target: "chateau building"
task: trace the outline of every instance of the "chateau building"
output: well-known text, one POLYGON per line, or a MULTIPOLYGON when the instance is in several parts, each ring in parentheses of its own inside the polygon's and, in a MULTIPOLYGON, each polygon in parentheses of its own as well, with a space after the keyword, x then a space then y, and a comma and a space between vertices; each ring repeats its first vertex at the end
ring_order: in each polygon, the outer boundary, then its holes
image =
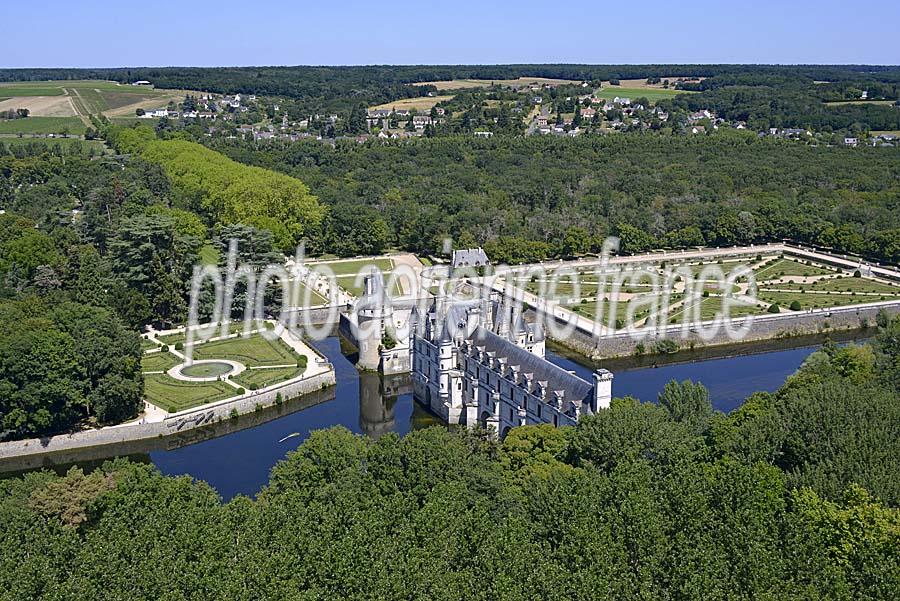
POLYGON ((551 423, 556 426, 576 424, 581 416, 609 407, 613 374, 602 368, 593 375, 593 382, 588 382, 544 358, 545 346, 543 333, 539 326, 525 323, 520 313, 513 314, 495 293, 490 300, 449 303, 441 297, 435 300, 426 314, 420 316, 416 308, 412 309, 410 342, 414 397, 448 423, 494 429, 502 438, 511 427, 529 424, 551 423))

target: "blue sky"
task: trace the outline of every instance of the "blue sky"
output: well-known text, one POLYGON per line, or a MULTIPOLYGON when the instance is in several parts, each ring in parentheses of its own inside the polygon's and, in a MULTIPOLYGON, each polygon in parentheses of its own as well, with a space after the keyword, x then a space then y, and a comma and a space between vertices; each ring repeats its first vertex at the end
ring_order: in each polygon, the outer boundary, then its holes
POLYGON ((88 67, 184 65, 413 64, 570 62, 577 63, 841 63, 900 64, 896 30, 900 17, 900 2, 881 0, 863 3, 864 11, 837 0, 768 0, 727 2, 644 0, 616 2, 573 0, 558 3, 521 0, 514 2, 458 0, 436 3, 359 1, 327 2, 283 2, 216 0, 198 3, 51 0, 43 2, 9 2, 3 9, 3 33, 0 37, 0 67, 88 67))

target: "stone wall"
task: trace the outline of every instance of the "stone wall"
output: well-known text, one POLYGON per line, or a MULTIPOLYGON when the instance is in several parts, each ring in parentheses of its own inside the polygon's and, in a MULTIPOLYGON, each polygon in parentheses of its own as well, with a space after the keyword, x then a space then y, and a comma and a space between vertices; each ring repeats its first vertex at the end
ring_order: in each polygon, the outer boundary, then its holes
MULTIPOLYGON (((596 337, 591 333, 577 327, 569 336, 562 337, 554 335, 551 328, 544 329, 548 337, 568 348, 595 360, 634 355, 641 343, 646 353, 654 353, 657 342, 664 338, 672 340, 681 348, 695 348, 724 345, 821 333, 828 331, 851 330, 873 325, 880 310, 884 310, 893 315, 900 314, 900 302, 886 302, 861 306, 853 306, 774 315, 755 316, 747 334, 738 340, 732 339, 721 326, 710 336, 703 336, 702 331, 693 325, 686 330, 679 324, 669 326, 662 330, 645 333, 643 337, 633 336, 626 333, 596 337)), ((533 310, 527 314, 530 321, 538 318, 533 310)), ((563 328, 565 324, 560 320, 553 318, 559 328, 563 328)), ((736 320, 738 326, 742 320, 736 320)))
POLYGON ((285 400, 319 391, 336 383, 334 369, 327 372, 288 382, 280 386, 274 386, 262 391, 250 391, 241 396, 168 415, 162 422, 133 423, 48 437, 6 442, 0 443, 0 461, 15 458, 25 458, 36 455, 92 447, 98 447, 171 436, 197 428, 211 425, 230 418, 235 410, 238 415, 255 412, 258 406, 264 407, 274 405, 278 393, 285 400))

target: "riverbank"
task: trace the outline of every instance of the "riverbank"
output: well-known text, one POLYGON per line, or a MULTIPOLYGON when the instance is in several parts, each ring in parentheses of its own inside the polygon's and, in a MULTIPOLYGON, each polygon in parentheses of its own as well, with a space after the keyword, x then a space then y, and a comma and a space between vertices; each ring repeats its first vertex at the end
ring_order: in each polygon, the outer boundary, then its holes
POLYGON ((614 373, 642 369, 650 369, 757 355, 804 348, 818 347, 830 341, 839 344, 869 340, 877 332, 873 323, 872 327, 855 329, 841 330, 785 338, 740 342, 735 344, 688 348, 672 353, 661 353, 608 358, 593 360, 572 350, 561 343, 551 340, 547 341, 547 348, 558 355, 588 368, 604 367, 614 373))
POLYGON ((160 421, 151 422, 141 421, 95 429, 39 438, 27 439, 0 443, 0 465, 12 460, 84 448, 100 447, 145 441, 152 439, 169 437, 186 431, 211 425, 276 405, 285 400, 303 396, 334 386, 336 382, 334 369, 297 379, 259 391, 248 391, 238 396, 168 415, 160 421))

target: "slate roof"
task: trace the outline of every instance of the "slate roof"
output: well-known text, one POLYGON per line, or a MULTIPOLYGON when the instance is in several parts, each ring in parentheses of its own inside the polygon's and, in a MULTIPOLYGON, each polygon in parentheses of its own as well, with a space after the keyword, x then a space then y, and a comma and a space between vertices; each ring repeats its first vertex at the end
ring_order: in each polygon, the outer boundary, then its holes
POLYGON ((477 347, 483 347, 485 351, 494 352, 498 358, 506 358, 509 366, 519 366, 520 373, 526 373, 533 374, 534 381, 547 381, 547 391, 564 390, 567 399, 587 399, 593 392, 593 385, 549 361, 532 353, 525 349, 483 327, 479 327, 472 336, 471 343, 477 347))

